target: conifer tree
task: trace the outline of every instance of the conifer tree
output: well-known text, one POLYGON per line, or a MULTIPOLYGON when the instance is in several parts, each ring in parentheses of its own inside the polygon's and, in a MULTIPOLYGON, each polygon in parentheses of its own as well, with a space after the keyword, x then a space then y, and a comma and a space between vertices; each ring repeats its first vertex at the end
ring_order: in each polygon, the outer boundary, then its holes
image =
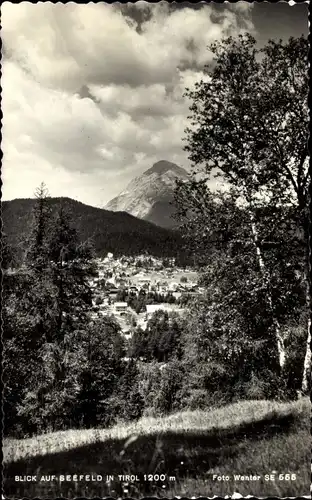
POLYGON ((84 322, 87 318, 87 313, 92 304, 91 295, 91 290, 88 281, 96 268, 92 260, 93 255, 91 246, 88 243, 80 244, 77 232, 73 225, 70 214, 66 209, 61 202, 58 208, 49 240, 49 246, 48 253, 52 268, 52 276, 53 283, 57 291, 56 301, 57 305, 57 319, 56 334, 61 340, 63 337, 63 329, 74 327, 75 322, 84 322))
MULTIPOLYGON (((80 243, 77 232, 73 226, 70 215, 61 202, 56 212, 50 232, 47 247, 47 254, 50 270, 50 280, 53 291, 53 328, 50 338, 43 347, 40 354, 42 364, 40 394, 41 400, 45 404, 39 403, 37 414, 41 413, 42 419, 54 429, 70 425, 72 417, 81 389, 81 361, 84 355, 84 345, 80 340, 88 326, 90 305, 92 304, 92 296, 88 281, 91 274, 94 270, 91 248, 80 243)), ((34 405, 33 412, 37 402, 33 401, 34 405)))
POLYGON ((5 392, 5 420, 8 424, 7 432, 14 428, 21 427, 27 432, 34 428, 27 418, 29 408, 26 400, 30 394, 37 394, 37 389, 40 385, 42 366, 40 353, 46 341, 50 338, 53 327, 53 314, 54 296, 48 257, 48 247, 47 236, 49 232, 50 224, 49 195, 43 182, 35 193, 36 200, 33 212, 33 226, 29 237, 27 250, 22 268, 16 270, 12 273, 6 274, 4 282, 4 336, 4 370, 5 392), (20 424, 25 416, 24 426, 20 424))

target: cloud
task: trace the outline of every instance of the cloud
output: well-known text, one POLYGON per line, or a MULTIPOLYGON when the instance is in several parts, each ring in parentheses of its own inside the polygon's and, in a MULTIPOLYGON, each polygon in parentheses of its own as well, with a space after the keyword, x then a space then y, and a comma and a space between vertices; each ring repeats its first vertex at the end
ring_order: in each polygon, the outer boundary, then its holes
POLYGON ((41 86, 21 69, 11 62, 4 62, 2 82, 3 92, 3 119, 4 153, 25 147, 31 148, 34 153, 40 158, 46 156, 55 166, 61 166, 69 170, 85 169, 84 163, 89 160, 91 170, 96 168, 96 164, 100 162, 100 157, 96 150, 103 140, 103 117, 94 102, 90 99, 81 99, 78 95, 56 90, 47 89, 41 86), (26 136, 28 141, 24 142, 26 136))
POLYGON ((140 35, 136 30, 137 22, 129 17, 124 16, 120 10, 104 3, 80 5, 72 3, 65 4, 44 2, 35 4, 24 2, 17 4, 4 2, 2 8, 3 29, 2 36, 6 49, 19 64, 33 75, 36 80, 43 84, 76 91, 84 84, 127 84, 133 86, 141 84, 164 83, 172 81, 176 75, 177 67, 197 66, 201 68, 211 59, 206 46, 227 32, 240 32, 239 17, 230 9, 223 9, 222 13, 214 11, 213 7, 204 6, 199 10, 185 7, 171 12, 169 4, 161 2, 148 7, 151 13, 150 19, 142 23, 140 35))
POLYGON ((225 7, 217 12, 211 4, 195 9, 163 3, 151 4, 140 2, 129 9, 104 3, 83 5, 22 2, 18 4, 4 2, 2 6, 2 35, 4 50, 2 83, 3 91, 3 159, 4 198, 30 197, 38 184, 44 179, 52 195, 68 195, 94 205, 104 203, 117 194, 134 176, 148 168, 159 159, 167 159, 187 167, 187 158, 182 149, 183 132, 186 125, 189 104, 183 96, 185 86, 191 86, 204 76, 203 67, 212 58, 206 46, 226 34, 237 34, 250 19, 249 9, 237 12, 225 7))

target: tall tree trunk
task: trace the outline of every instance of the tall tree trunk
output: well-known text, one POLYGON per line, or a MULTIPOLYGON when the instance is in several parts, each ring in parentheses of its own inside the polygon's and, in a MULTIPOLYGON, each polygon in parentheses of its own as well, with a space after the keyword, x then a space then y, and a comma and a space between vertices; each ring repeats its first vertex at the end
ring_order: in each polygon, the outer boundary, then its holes
POLYGON ((301 391, 303 394, 307 394, 309 390, 310 381, 311 375, 311 317, 310 310, 311 306, 310 289, 310 283, 309 274, 305 274, 306 290, 306 298, 307 308, 309 316, 308 321, 308 328, 307 337, 306 350, 303 369, 303 375, 301 391))
POLYGON ((253 241, 256 251, 259 268, 263 277, 264 283, 266 284, 267 288, 266 300, 270 311, 271 312, 273 325, 275 329, 275 333, 279 362, 280 369, 283 370, 285 364, 286 358, 286 351, 283 337, 281 333, 281 330, 279 322, 274 314, 273 308, 272 295, 270 289, 270 284, 262 254, 259 242, 258 230, 255 222, 254 217, 252 210, 249 211, 253 241))
POLYGON ((309 318, 308 323, 308 331, 307 342, 305 358, 304 363, 303 377, 302 382, 302 386, 301 390, 302 394, 307 394, 309 390, 310 381, 311 375, 311 318, 309 318))

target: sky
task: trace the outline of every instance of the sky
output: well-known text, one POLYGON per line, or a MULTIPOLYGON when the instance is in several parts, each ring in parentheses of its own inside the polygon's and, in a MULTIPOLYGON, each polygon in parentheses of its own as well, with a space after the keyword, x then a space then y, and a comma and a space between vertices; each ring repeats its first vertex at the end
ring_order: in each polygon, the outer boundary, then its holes
POLYGON ((290 37, 308 33, 308 4, 290 5, 281 1, 276 4, 239 2, 232 4, 186 4, 172 5, 162 2, 151 4, 140 1, 133 4, 87 4, 38 2, 3 3, 1 9, 2 39, 2 102, 3 200, 32 197, 36 187, 43 181, 48 187, 51 196, 67 196, 94 206, 103 206, 125 188, 130 181, 160 160, 169 160, 188 170, 189 163, 182 141, 188 120, 190 102, 183 96, 185 87, 191 87, 204 76, 204 68, 211 60, 211 54, 207 47, 210 43, 247 31, 255 36, 259 46, 264 46, 269 38, 286 40, 290 37))

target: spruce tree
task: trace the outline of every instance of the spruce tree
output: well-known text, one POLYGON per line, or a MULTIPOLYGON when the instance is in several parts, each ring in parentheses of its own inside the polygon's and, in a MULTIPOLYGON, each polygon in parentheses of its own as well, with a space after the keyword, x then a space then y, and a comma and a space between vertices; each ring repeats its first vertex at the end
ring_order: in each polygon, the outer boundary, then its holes
POLYGON ((41 394, 45 403, 37 410, 42 412, 42 416, 52 429, 71 426, 74 411, 81 389, 81 360, 84 355, 84 346, 81 340, 88 326, 90 305, 92 305, 92 296, 88 280, 94 270, 94 266, 92 262, 92 252, 89 245, 80 243, 77 232, 73 225, 70 215, 61 202, 55 215, 49 236, 47 250, 54 301, 53 330, 49 340, 41 351, 43 366, 41 394))
POLYGON ((57 291, 56 298, 57 308, 56 335, 62 341, 66 330, 72 330, 76 324, 83 323, 88 320, 88 312, 92 303, 92 296, 89 284, 89 279, 94 272, 95 266, 92 260, 93 256, 91 246, 87 243, 80 243, 78 234, 73 225, 70 214, 61 202, 58 208, 49 240, 49 249, 48 253, 52 269, 52 277, 53 283, 57 291))
POLYGON ((17 432, 29 433, 36 430, 36 424, 28 419, 28 415, 32 410, 32 405, 29 406, 28 401, 32 397, 37 400, 38 390, 42 381, 42 371, 41 350, 49 337, 53 328, 53 287, 50 280, 50 272, 48 256, 47 236, 49 232, 50 224, 49 196, 45 185, 41 184, 35 193, 36 200, 33 211, 33 225, 28 242, 28 247, 22 267, 4 275, 3 288, 3 329, 4 351, 4 381, 5 385, 4 404, 6 433, 17 432))

